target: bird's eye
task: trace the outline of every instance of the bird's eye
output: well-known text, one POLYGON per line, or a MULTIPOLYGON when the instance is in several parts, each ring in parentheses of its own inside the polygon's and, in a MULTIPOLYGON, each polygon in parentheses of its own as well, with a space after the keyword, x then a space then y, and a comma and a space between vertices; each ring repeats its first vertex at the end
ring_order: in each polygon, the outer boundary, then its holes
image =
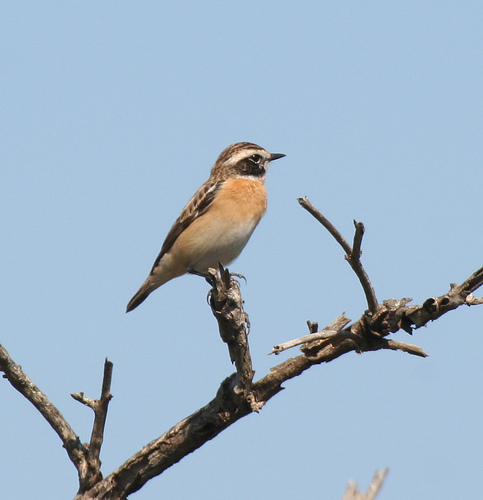
POLYGON ((251 156, 250 159, 253 163, 258 164, 261 162, 262 158, 262 156, 257 154, 255 154, 251 156))

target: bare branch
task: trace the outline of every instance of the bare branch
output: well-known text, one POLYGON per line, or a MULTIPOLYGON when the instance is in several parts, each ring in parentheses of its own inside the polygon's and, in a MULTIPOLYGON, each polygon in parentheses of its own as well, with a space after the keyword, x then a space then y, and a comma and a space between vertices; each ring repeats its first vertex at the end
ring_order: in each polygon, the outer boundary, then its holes
POLYGON ((343 332, 350 331, 354 336, 342 336, 338 334, 327 339, 311 341, 303 345, 302 350, 304 354, 288 360, 272 368, 270 373, 254 384, 254 391, 259 402, 265 402, 282 389, 281 384, 287 380, 299 375, 313 365, 330 361, 350 351, 362 352, 382 349, 401 350, 410 354, 424 357, 428 355, 418 346, 383 338, 401 329, 411 333, 413 328, 419 328, 431 320, 436 319, 445 313, 467 303, 466 299, 473 291, 483 285, 483 267, 472 275, 460 285, 452 285, 450 291, 442 296, 429 299, 421 306, 408 306, 409 299, 398 300, 394 299, 386 300, 380 306, 376 315, 372 316, 364 314, 359 320, 347 327, 332 324, 325 330, 339 330, 343 327, 343 332))
POLYGON ((361 253, 361 248, 362 240, 365 230, 364 224, 362 222, 358 222, 354 220, 353 222, 355 227, 355 231, 353 244, 352 251, 350 257, 351 261, 356 261, 360 260, 361 253))
POLYGON ((318 322, 312 322, 309 320, 307 320, 307 325, 310 333, 317 333, 318 329, 318 322))
POLYGON ((317 340, 322 340, 333 339, 339 336, 345 338, 352 336, 351 332, 347 332, 342 330, 324 330, 326 329, 310 334, 273 346, 272 351, 268 354, 273 354, 277 355, 286 350, 297 346, 303 344, 317 340))
POLYGON ((109 392, 112 373, 112 363, 106 360, 102 392, 100 401, 85 397, 83 393, 72 394, 73 398, 90 407, 95 411, 95 419, 90 446, 83 445, 78 437, 59 411, 23 371, 19 365, 15 364, 4 347, 0 345, 0 370, 4 372, 4 376, 11 384, 17 390, 36 407, 61 439, 70 459, 78 471, 79 483, 79 491, 86 490, 101 479, 99 453, 102 442, 108 403, 111 397, 109 392))
POLYGON ((101 391, 100 399, 96 401, 96 405, 94 409, 95 415, 89 450, 89 462, 97 462, 100 468, 99 455, 103 440, 104 431, 108 408, 109 403, 112 398, 112 394, 110 392, 112 377, 113 363, 106 359, 105 358, 103 381, 101 391))
POLYGON ((345 239, 332 223, 325 218, 317 208, 312 205, 308 198, 304 197, 298 199, 299 204, 319 221, 325 227, 341 246, 344 250, 346 254, 346 259, 357 276, 363 288, 368 306, 369 312, 376 313, 378 309, 378 303, 374 289, 365 270, 360 261, 361 252, 360 248, 364 231, 364 225, 360 222, 354 221, 355 228, 354 243, 354 248, 351 248, 345 239))
POLYGON ((379 345, 381 349, 400 350, 407 353, 418 356, 423 357, 428 357, 428 354, 420 347, 414 344, 396 341, 391 339, 382 339, 383 341, 379 345))
POLYGON ((475 305, 483 304, 483 297, 478 298, 473 296, 472 294, 471 294, 466 297, 465 302, 468 306, 475 305))
POLYGON ((340 333, 347 336, 345 338, 349 337, 348 332, 342 330, 351 320, 343 313, 336 318, 332 323, 319 332, 318 331, 318 323, 316 322, 307 321, 307 324, 311 333, 308 335, 274 346, 272 350, 269 354, 277 354, 292 347, 317 340, 324 340, 335 337, 336 335, 340 333))
POLYGON ((366 492, 367 500, 374 500, 382 487, 389 470, 388 468, 376 471, 372 480, 366 492))
MULTIPOLYGON (((235 365, 237 371, 239 388, 250 401, 255 405, 255 401, 251 397, 251 387, 254 374, 248 342, 249 318, 243 307, 243 301, 238 283, 226 268, 225 270, 220 263, 220 271, 219 275, 211 268, 207 280, 212 287, 209 295, 212 312, 218 322, 220 335, 223 341, 227 344, 231 360, 235 365)), ((256 405, 252 408, 256 411, 256 405)))
POLYGON ((375 473, 366 493, 359 492, 358 487, 356 482, 352 480, 349 481, 348 485, 342 500, 374 500, 379 492, 383 484, 388 472, 388 468, 380 470, 377 470, 375 473))
MULTIPOLYGON (((311 334, 274 346, 272 350, 269 354, 275 354, 277 355, 285 350, 304 344, 310 343, 317 340, 331 340, 334 342, 341 341, 345 339, 352 339, 359 344, 360 338, 349 330, 322 330, 322 331, 311 334)), ((372 343, 371 350, 385 349, 396 350, 400 350, 415 355, 423 357, 429 356, 417 345, 386 339, 378 339, 372 343)))
POLYGON ((145 446, 115 471, 97 484, 89 491, 77 496, 76 500, 91 500, 124 499, 130 494, 140 489, 147 481, 156 476, 213 438, 233 423, 253 411, 237 388, 237 374, 233 374, 222 383, 215 398, 205 406, 177 424, 160 437, 145 446))
POLYGON ((463 305, 475 305, 482 304, 483 300, 474 298, 471 293, 483 285, 483 267, 482 267, 465 280, 461 285, 451 284, 450 289, 447 293, 438 297, 432 297, 428 299, 420 306, 405 306, 412 299, 403 299, 399 307, 390 303, 396 299, 391 299, 391 301, 384 301, 383 305, 388 306, 392 310, 392 314, 383 318, 377 315, 372 319, 373 324, 380 324, 386 335, 401 328, 410 333, 412 333, 413 328, 419 328, 426 325, 429 321, 433 321, 437 319, 447 312, 455 309, 463 305))
MULTIPOLYGON (((100 454, 110 394, 112 364, 106 359, 100 400, 89 399, 81 393, 71 395, 77 400, 93 409, 95 416, 90 445, 84 447, 60 413, 11 359, 0 345, 0 368, 13 386, 35 405, 61 438, 78 472, 81 487, 76 500, 124 500, 130 494, 138 490, 147 482, 217 435, 239 419, 260 409, 271 398, 283 389, 282 384, 316 364, 328 362, 350 351, 363 352, 384 349, 399 350, 422 357, 427 354, 418 346, 385 338, 390 334, 401 329, 409 332, 464 304, 471 305, 483 303, 483 299, 477 299, 471 294, 483 284, 483 267, 460 285, 451 285, 450 291, 443 296, 430 298, 421 306, 408 306, 410 299, 391 299, 378 304, 370 282, 360 262, 360 250, 364 229, 362 223, 357 223, 352 249, 333 226, 305 198, 299 202, 326 227, 346 251, 346 257, 362 284, 370 308, 353 324, 343 314, 318 333, 318 323, 308 322, 310 334, 290 342, 294 345, 302 344, 301 355, 287 360, 272 368, 266 376, 253 383, 253 371, 247 338, 249 327, 248 317, 244 310, 238 283, 227 270, 220 266, 220 275, 211 270, 207 279, 211 285, 210 304, 218 324, 221 337, 227 343, 231 359, 238 371, 223 381, 214 399, 205 406, 180 422, 158 438, 146 445, 110 475, 103 479, 100 470, 100 454)), ((380 481, 375 479, 367 492, 375 491, 373 496, 364 497, 365 500, 374 498, 384 477, 380 481)))
POLYGON ((465 282, 460 285, 456 287, 458 293, 463 293, 467 296, 479 288, 483 285, 483 267, 482 267, 470 276, 465 282))
POLYGON ((81 478, 79 492, 83 492, 88 490, 102 479, 100 455, 100 451, 103 441, 104 431, 108 408, 109 403, 112 398, 110 391, 112 376, 113 364, 106 357, 104 365, 104 372, 100 398, 98 401, 84 396, 83 392, 70 394, 74 399, 91 408, 94 412, 94 422, 89 446, 87 452, 88 469, 86 474, 81 478))
POLYGON ((83 392, 79 392, 81 393, 72 393, 71 396, 73 399, 94 410, 96 406, 97 401, 91 398, 85 397, 83 392))
POLYGON ((0 345, 0 370, 4 372, 4 376, 16 390, 32 403, 47 421, 60 438, 67 452, 70 459, 78 471, 79 481, 84 477, 88 469, 87 454, 87 450, 81 443, 79 438, 56 407, 51 403, 47 397, 33 382, 23 371, 19 365, 15 364, 4 347, 0 345))
POLYGON ((76 394, 71 396, 77 400, 93 409, 94 413, 94 421, 87 458, 89 467, 88 472, 81 482, 79 491, 82 492, 88 490, 102 479, 100 455, 101 446, 102 446, 109 402, 112 398, 110 391, 112 376, 113 364, 106 357, 104 365, 104 372, 100 398, 99 400, 94 400, 84 397, 83 393, 80 393, 81 398, 76 394))
POLYGON ((297 200, 302 207, 306 210, 317 220, 323 225, 336 240, 344 250, 346 254, 350 256, 352 253, 352 249, 348 243, 338 230, 333 225, 317 208, 312 205, 308 198, 304 197, 297 200))

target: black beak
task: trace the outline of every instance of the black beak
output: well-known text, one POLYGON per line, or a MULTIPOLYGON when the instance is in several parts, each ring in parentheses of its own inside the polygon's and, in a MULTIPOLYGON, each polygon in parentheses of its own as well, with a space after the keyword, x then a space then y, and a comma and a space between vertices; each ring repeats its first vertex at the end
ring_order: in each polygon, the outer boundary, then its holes
POLYGON ((276 160, 282 158, 286 156, 285 154, 273 153, 270 157, 270 161, 276 160))

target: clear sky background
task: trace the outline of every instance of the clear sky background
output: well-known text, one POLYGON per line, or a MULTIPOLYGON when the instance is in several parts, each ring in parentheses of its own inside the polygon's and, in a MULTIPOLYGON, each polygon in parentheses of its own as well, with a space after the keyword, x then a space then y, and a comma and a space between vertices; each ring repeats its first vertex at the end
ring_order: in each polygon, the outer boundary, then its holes
MULTIPOLYGON (((182 277, 160 288, 140 307, 126 316, 125 305, 148 274, 167 232, 186 202, 205 179, 219 152, 233 142, 250 141, 287 157, 273 164, 268 174, 269 210, 241 256, 230 268, 248 278, 242 291, 251 320, 251 349, 257 378, 297 351, 267 357, 273 345, 307 333, 306 319, 326 325, 342 312, 356 320, 366 308, 363 293, 334 239, 295 202, 305 195, 351 240, 354 218, 366 224, 362 259, 380 299, 413 297, 416 304, 447 291, 450 282, 461 282, 482 265, 483 3, 475 1, 337 2, 199 2, 179 0, 175 2, 2 2, 0 9, 1 75, 0 265, 1 269, 1 343, 58 407, 84 442, 90 435, 93 413, 68 395, 79 390, 94 398, 99 394, 105 356, 114 362, 113 394, 101 458, 106 475, 148 442, 213 398, 222 380, 234 371, 206 300, 209 285, 195 276, 182 277)), ((376 468, 391 468, 380 500, 477 498, 481 494, 483 393, 483 310, 482 306, 455 310, 412 336, 399 334, 394 337, 421 345, 431 355, 427 360, 396 352, 351 353, 294 379, 257 415, 249 415, 133 495, 132 499, 246 499, 341 498, 350 477, 365 488, 376 468)), ((76 472, 54 432, 30 404, 4 381, 0 385, 0 486, 3 499, 72 499, 77 487, 76 472)))

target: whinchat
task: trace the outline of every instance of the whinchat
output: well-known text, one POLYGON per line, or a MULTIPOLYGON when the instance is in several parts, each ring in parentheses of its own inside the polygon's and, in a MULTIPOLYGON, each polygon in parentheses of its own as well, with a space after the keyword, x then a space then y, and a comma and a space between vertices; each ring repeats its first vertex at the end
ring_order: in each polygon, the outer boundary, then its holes
POLYGON ((271 154, 259 146, 248 142, 240 142, 227 147, 219 156, 212 168, 209 179, 203 184, 189 201, 169 231, 148 277, 128 304, 126 313, 131 311, 144 301, 152 291, 174 278, 189 273, 205 275, 210 267, 217 269, 220 264, 226 266, 239 256, 266 210, 267 204, 267 195, 264 183, 268 166, 271 161, 284 157, 284 154, 271 154))

